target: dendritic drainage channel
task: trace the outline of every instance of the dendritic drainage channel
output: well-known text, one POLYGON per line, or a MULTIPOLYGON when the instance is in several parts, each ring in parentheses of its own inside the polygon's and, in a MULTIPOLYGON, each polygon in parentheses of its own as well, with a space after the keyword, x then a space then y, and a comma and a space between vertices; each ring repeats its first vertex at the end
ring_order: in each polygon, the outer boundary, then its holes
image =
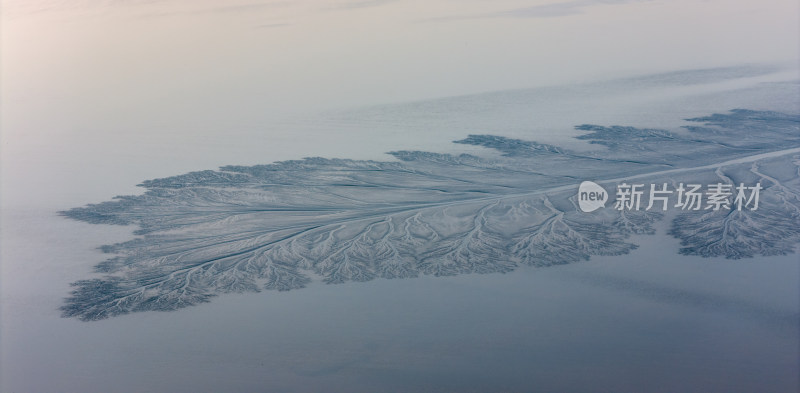
POLYGON ((389 152, 398 160, 385 162, 314 158, 254 166, 231 166, 142 182, 145 193, 61 212, 66 217, 95 224, 137 225, 137 239, 101 248, 112 257, 96 266, 96 277, 79 281, 61 309, 64 316, 90 321, 140 311, 168 311, 203 303, 222 293, 297 290, 309 284, 311 272, 331 284, 387 278, 509 272, 522 265, 549 266, 587 260, 594 255, 622 255, 638 247, 630 239, 631 234, 653 234, 653 222, 665 218, 662 209, 616 209, 614 189, 619 183, 640 181, 677 187, 681 184, 760 184, 759 208, 679 210, 669 232, 682 242, 677 254, 742 258, 793 253, 800 240, 800 116, 739 109, 691 120, 683 132, 616 126, 580 125, 581 139, 598 146, 587 153, 535 142, 488 135, 473 135, 454 143, 483 146, 501 153, 488 157, 412 151, 389 152), (575 194, 582 180, 593 180, 610 192, 609 206, 589 213, 579 210, 575 194))

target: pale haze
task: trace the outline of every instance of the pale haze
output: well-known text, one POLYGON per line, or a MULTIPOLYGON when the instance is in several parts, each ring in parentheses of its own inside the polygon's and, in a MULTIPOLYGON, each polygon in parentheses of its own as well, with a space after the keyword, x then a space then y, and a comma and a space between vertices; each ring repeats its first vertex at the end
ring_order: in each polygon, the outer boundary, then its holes
POLYGON ((596 256, 574 264, 541 268, 526 267, 504 274, 471 274, 324 285, 317 277, 305 289, 224 295, 204 304, 169 312, 139 312, 91 322, 62 317, 60 309, 74 282, 99 276, 92 268, 109 257, 97 248, 134 239, 134 226, 94 225, 60 216, 58 212, 143 192, 141 182, 229 165, 254 165, 312 157, 397 161, 390 150, 497 156, 482 146, 451 143, 477 133, 558 145, 580 152, 598 147, 574 138, 585 133, 573 127, 588 124, 657 128, 685 134, 686 119, 739 109, 800 113, 800 6, 796 1, 690 0, 528 1, 502 0, 215 1, 153 0, 2 0, 0 30, 0 392, 385 391, 798 391, 799 254, 733 259, 679 255, 680 240, 668 235, 668 222, 655 223, 655 235, 633 235, 638 248, 625 255, 596 256))

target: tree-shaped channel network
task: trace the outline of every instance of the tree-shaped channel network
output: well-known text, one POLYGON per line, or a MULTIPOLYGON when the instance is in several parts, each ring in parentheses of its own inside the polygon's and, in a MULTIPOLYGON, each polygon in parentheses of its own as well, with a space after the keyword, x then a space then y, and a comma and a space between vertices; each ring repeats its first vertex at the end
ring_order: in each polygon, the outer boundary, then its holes
POLYGON ((416 151, 391 152, 397 160, 385 162, 314 158, 254 166, 231 166, 142 182, 146 193, 61 212, 67 217, 91 223, 139 226, 135 240, 101 247, 113 257, 96 266, 97 277, 76 282, 62 309, 64 316, 96 320, 137 311, 172 310, 208 301, 221 293, 300 289, 309 284, 311 272, 327 283, 477 273, 509 272, 522 265, 545 266, 587 260, 594 255, 621 255, 636 248, 629 235, 654 233, 652 224, 665 216, 661 211, 616 210, 610 206, 591 213, 580 212, 574 197, 581 180, 594 180, 613 192, 615 182, 638 179, 651 183, 761 183, 759 209, 680 211, 673 215, 670 234, 681 240, 680 254, 735 258, 792 253, 800 238, 800 116, 740 109, 695 119, 683 132, 616 126, 580 125, 585 133, 578 138, 600 146, 586 153, 529 141, 489 135, 472 135, 455 143, 483 146, 501 153, 487 156, 442 154, 416 151))

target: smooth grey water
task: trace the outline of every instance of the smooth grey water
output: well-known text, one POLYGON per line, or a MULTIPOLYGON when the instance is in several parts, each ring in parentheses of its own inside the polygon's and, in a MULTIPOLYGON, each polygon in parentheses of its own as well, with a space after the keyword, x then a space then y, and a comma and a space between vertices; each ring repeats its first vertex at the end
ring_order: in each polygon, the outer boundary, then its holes
MULTIPOLYGON (((473 390, 670 391, 791 391, 797 384, 798 255, 734 260, 678 256, 676 239, 666 236, 663 225, 656 235, 635 240, 642 247, 622 257, 594 257, 585 263, 541 269, 525 268, 509 273, 324 285, 318 281, 299 291, 224 296, 211 303, 170 313, 142 313, 89 323, 60 318, 58 309, 72 282, 83 278, 104 256, 93 248, 130 239, 132 228, 83 224, 56 216, 56 210, 82 203, 67 195, 36 204, 3 205, 2 378, 5 390, 64 391, 330 390, 339 391, 473 390)), ((753 95, 785 103, 796 85, 788 83, 786 95, 771 85, 724 92, 727 100, 734 96, 752 103, 753 95)), ((60 191, 89 195, 77 184, 60 191)), ((104 180, 106 168, 96 166, 92 175, 104 180)), ((43 160, 39 168, 55 170, 54 163, 43 160)), ((60 190, 40 187, 56 196, 60 190)), ((370 132, 380 133, 382 129, 369 126, 370 132)), ((692 102, 697 97, 679 97, 692 102)))
POLYGON ((526 268, 507 274, 377 281, 328 286, 318 282, 305 289, 291 292, 223 296, 212 303, 171 313, 143 313, 91 323, 59 318, 56 309, 69 281, 81 277, 91 260, 99 261, 101 256, 87 251, 91 243, 126 239, 124 231, 57 220, 43 213, 27 213, 17 239, 5 237, 4 257, 36 262, 35 266, 4 270, 16 280, 4 280, 3 335, 4 382, 9 390, 38 391, 309 391, 508 390, 633 391, 791 391, 797 383, 797 256, 735 261, 664 255, 657 250, 678 242, 662 234, 638 240, 644 246, 625 257, 596 257, 587 263, 543 269, 526 268), (65 263, 67 254, 81 263, 65 263))

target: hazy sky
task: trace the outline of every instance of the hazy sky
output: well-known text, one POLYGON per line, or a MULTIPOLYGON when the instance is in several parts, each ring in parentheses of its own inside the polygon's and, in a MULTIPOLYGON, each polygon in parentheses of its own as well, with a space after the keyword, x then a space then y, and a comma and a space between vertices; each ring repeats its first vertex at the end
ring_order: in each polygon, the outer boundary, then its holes
POLYGON ((258 114, 291 108, 314 108, 409 100, 666 70, 761 62, 798 62, 798 6, 796 0, 684 0, 526 1, 448 0, 276 1, 86 0, 80 1, 12 0, 3 2, 2 58, 3 98, 12 114, 11 125, 25 124, 45 109, 53 116, 109 116, 122 121, 128 117, 148 117, 157 122, 210 110, 237 118, 258 119, 258 114), (70 104, 56 109, 44 103, 64 100, 70 104))

